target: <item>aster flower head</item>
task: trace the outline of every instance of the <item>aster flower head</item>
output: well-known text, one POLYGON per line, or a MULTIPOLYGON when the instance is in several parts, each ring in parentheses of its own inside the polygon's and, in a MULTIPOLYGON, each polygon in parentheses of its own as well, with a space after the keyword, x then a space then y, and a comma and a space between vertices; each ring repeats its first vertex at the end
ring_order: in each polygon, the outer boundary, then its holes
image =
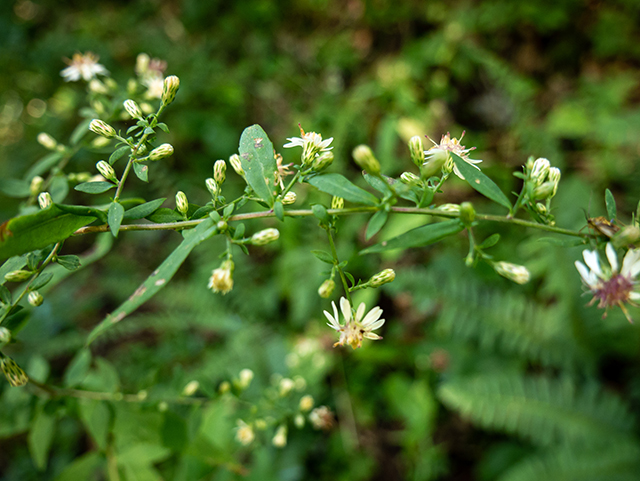
POLYGON ((98 63, 99 57, 91 52, 86 52, 85 54, 75 53, 71 60, 67 59, 66 62, 69 66, 64 69, 60 72, 65 81, 77 81, 81 79, 88 81, 92 80, 98 75, 108 75, 109 73, 105 67, 98 63))
POLYGON ((624 304, 629 304, 637 307, 640 299, 640 293, 636 289, 638 283, 636 278, 640 271, 640 249, 629 249, 623 259, 621 269, 613 244, 607 243, 605 250, 609 266, 601 265, 598 252, 586 250, 583 251, 584 264, 576 260, 575 265, 587 290, 594 296, 590 304, 598 303, 598 307, 605 309, 604 318, 609 308, 615 306, 620 307, 629 322, 633 322, 624 304))
POLYGON ((301 137, 286 138, 291 142, 284 145, 283 148, 303 147, 302 160, 302 164, 306 165, 313 161, 320 153, 329 151, 334 147, 329 147, 333 139, 331 138, 323 140, 322 135, 314 132, 305 132, 299 124, 301 137))
POLYGON ((429 150, 425 151, 425 161, 423 165, 432 164, 440 164, 440 166, 452 164, 453 171, 459 178, 464 179, 464 177, 453 162, 450 153, 452 152, 464 160, 465 162, 479 170, 481 170, 475 164, 481 163, 482 160, 469 159, 469 152, 476 147, 464 148, 466 147, 460 143, 466 132, 463 131, 460 139, 455 138, 451 138, 450 133, 443 135, 439 144, 427 137, 434 144, 429 150))
POLYGON ((340 298, 340 308, 345 321, 344 325, 340 323, 340 317, 335 302, 332 302, 333 311, 333 315, 327 311, 323 311, 328 321, 328 326, 340 333, 339 340, 333 346, 349 344, 353 349, 361 347, 363 339, 379 340, 383 337, 371 332, 381 327, 385 323, 385 319, 380 319, 383 311, 377 306, 372 309, 365 315, 366 306, 362 302, 354 313, 350 303, 345 297, 340 298))
POLYGON ((214 269, 208 283, 208 288, 212 289, 214 293, 220 293, 224 295, 233 289, 233 276, 234 264, 232 260, 228 259, 228 260, 223 261, 219 268, 214 269))

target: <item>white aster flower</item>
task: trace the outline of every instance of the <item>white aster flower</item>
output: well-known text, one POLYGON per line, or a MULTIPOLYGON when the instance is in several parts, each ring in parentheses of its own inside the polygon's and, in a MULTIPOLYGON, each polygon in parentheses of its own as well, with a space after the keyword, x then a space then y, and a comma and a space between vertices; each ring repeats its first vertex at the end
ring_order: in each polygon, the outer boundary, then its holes
POLYGON ((284 145, 283 148, 303 147, 302 160, 302 164, 307 164, 314 160, 320 153, 329 151, 334 147, 329 147, 333 139, 332 137, 325 140, 322 139, 322 135, 314 132, 306 132, 306 134, 300 125, 301 137, 286 138, 291 142, 284 145))
POLYGON ((333 311, 333 315, 327 311, 323 311, 328 321, 328 326, 340 333, 339 340, 333 346, 349 344, 353 349, 361 347, 363 338, 374 340, 382 339, 382 337, 372 332, 380 327, 385 323, 385 319, 380 319, 383 311, 377 306, 372 309, 365 315, 365 311, 366 307, 364 303, 360 304, 354 316, 350 303, 345 297, 340 298, 340 308, 346 323, 341 325, 339 314, 335 302, 332 302, 333 311))
POLYGON ((239 419, 237 421, 236 436, 236 440, 243 445, 248 445, 252 443, 255 438, 255 434, 252 426, 246 423, 243 420, 239 419))
POLYGON ((141 83, 148 88, 145 94, 146 99, 161 99, 164 87, 164 78, 161 76, 157 76, 153 76, 145 77, 141 83))
POLYGON ((60 72, 65 81, 77 81, 81 78, 86 81, 89 81, 93 79, 98 75, 108 75, 109 73, 104 66, 98 63, 99 57, 91 52, 86 52, 85 54, 75 53, 71 60, 65 60, 70 65, 60 72))
POLYGON ((640 272, 640 249, 629 249, 624 257, 621 270, 619 264, 615 249, 611 243, 607 243, 605 250, 609 266, 601 266, 598 251, 583 250, 585 264, 576 260, 575 265, 582 279, 583 283, 590 293, 594 296, 590 305, 598 301, 598 307, 605 309, 604 318, 607 314, 606 310, 613 306, 619 306, 629 321, 633 322, 626 308, 625 303, 638 307, 635 301, 640 301, 640 293, 634 290, 637 285, 636 277, 640 272))
POLYGON ((453 162, 449 153, 452 152, 457 155, 470 165, 479 170, 481 170, 475 164, 481 163, 482 160, 469 159, 469 152, 476 147, 466 148, 460 142, 464 136, 464 131, 459 139, 450 137, 450 133, 443 135, 439 144, 429 138, 429 140, 435 145, 425 152, 425 165, 431 162, 441 162, 445 165, 452 163, 453 171, 459 178, 464 179, 464 177, 453 162))

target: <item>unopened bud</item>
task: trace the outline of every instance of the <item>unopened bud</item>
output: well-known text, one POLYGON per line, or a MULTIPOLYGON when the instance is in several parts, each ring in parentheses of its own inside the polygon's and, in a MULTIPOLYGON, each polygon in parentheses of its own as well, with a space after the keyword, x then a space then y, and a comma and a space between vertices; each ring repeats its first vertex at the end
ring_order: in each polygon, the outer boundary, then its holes
POLYGON ((551 167, 549 170, 548 175, 549 181, 553 182, 554 184, 554 188, 551 197, 555 196, 557 192, 558 187, 561 176, 561 170, 555 167, 551 167))
POLYGON ((279 393, 281 397, 288 395, 295 386, 295 382, 292 379, 288 378, 284 378, 280 380, 279 387, 279 393))
POLYGON ((175 198, 177 211, 178 210, 183 216, 186 216, 188 212, 189 206, 188 200, 186 195, 182 191, 178 191, 175 198))
POLYGON ((49 192, 43 192, 39 194, 38 198, 38 202, 41 209, 44 209, 48 207, 52 204, 52 198, 49 192))
POLYGON ((530 279, 530 274, 526 267, 502 261, 493 264, 495 271, 502 276, 510 280, 519 284, 523 284, 527 283, 530 279))
MULTIPOLYGON (((438 148, 433 148, 425 152, 425 161, 420 168, 421 177, 424 179, 440 174, 449 161, 452 161, 451 157, 448 151, 438 148)), ((451 168, 446 170, 449 172, 452 170, 452 165, 451 168)))
POLYGON ((331 209, 343 209, 344 207, 344 199, 340 197, 334 196, 332 198, 331 205, 331 209))
POLYGON ((296 202, 297 198, 297 196, 295 192, 289 192, 283 197, 282 202, 285 205, 290 205, 296 202))
POLYGON ((44 147, 49 150, 55 150, 57 146, 57 142, 52 136, 47 133, 43 132, 42 132, 38 134, 37 139, 38 143, 39 143, 44 147))
POLYGON ((640 228, 635 225, 628 225, 621 229, 614 237, 612 241, 616 247, 625 247, 630 245, 635 244, 640 240, 640 228))
POLYGON ((550 167, 550 163, 548 159, 544 158, 539 158, 534 161, 531 169, 530 176, 531 180, 537 185, 541 185, 545 180, 549 171, 550 167))
POLYGON ((105 122, 99 119, 93 119, 89 125, 89 129, 96 134, 108 139, 112 138, 117 134, 114 128, 105 122))
POLYGON ((475 219, 476 214, 475 210, 470 202, 464 202, 460 204, 460 219, 465 226, 469 226, 475 219))
POLYGON ((248 388, 252 381, 254 377, 254 373, 251 369, 245 368, 240 371, 238 381, 238 387, 242 389, 248 388))
POLYGON ((166 143, 157 147, 150 152, 148 158, 151 161, 157 161, 172 155, 174 152, 174 147, 170 144, 166 143))
POLYGON ((124 101, 123 105, 125 110, 132 118, 137 119, 142 119, 142 112, 138 104, 133 100, 129 99, 124 101))
POLYGON ((376 288, 388 283, 392 282, 395 278, 395 271, 392 269, 386 269, 371 277, 368 283, 370 286, 376 288))
POLYGON ((11 331, 5 327, 0 327, 0 347, 1 347, 7 344, 11 341, 11 331))
POLYGON ((265 245, 275 241, 279 238, 279 231, 274 228, 268 228, 270 229, 265 229, 254 234, 251 239, 251 244, 258 246, 265 245))
POLYGON ((76 173, 75 181, 79 183, 88 182, 92 176, 91 173, 87 172, 79 172, 81 173, 76 173))
POLYGON ((175 97, 180 85, 180 79, 176 76, 169 76, 164 79, 163 92, 161 97, 163 105, 168 105, 174 101, 175 97))
POLYGON ((8 273, 4 276, 5 280, 11 282, 19 282, 24 281, 28 279, 32 276, 33 272, 26 270, 15 270, 8 273))
POLYGON ((98 172, 106 179, 117 183, 118 181, 115 171, 111 165, 107 162, 101 159, 96 165, 98 172))
POLYGON ((218 391, 222 394, 226 393, 230 391, 231 387, 230 383, 228 381, 225 381, 221 382, 218 388, 218 391))
POLYGON ((319 172, 325 169, 333 163, 334 159, 334 154, 330 151, 326 151, 319 155, 314 158, 311 164, 312 169, 317 172, 319 172))
POLYGON ((142 76, 147 73, 150 61, 149 55, 145 53, 140 53, 136 59, 135 71, 138 76, 142 76))
POLYGON ((31 181, 29 189, 32 196, 38 195, 44 183, 44 179, 42 177, 38 176, 34 176, 31 181))
POLYGON ((40 306, 43 302, 44 300, 42 295, 37 291, 31 291, 28 296, 28 301, 31 306, 36 307, 40 306))
POLYGON ((353 150, 352 155, 356 163, 364 170, 368 173, 372 175, 376 175, 380 174, 380 165, 378 161, 375 157, 371 149, 366 145, 359 145, 353 150))
POLYGON ((309 411, 313 408, 314 402, 314 398, 310 395, 305 395, 300 399, 299 406, 300 411, 305 412, 309 411))
POLYGON ((226 178, 226 164, 224 160, 217 160, 214 165, 213 172, 213 177, 218 184, 218 185, 222 185, 226 178))
POLYGON ((460 212, 460 205, 451 203, 447 203, 436 207, 437 209, 438 210, 447 213, 455 214, 459 214, 460 212))
POLYGON ((245 176, 245 173, 242 167, 241 161, 239 156, 238 154, 234 154, 229 158, 229 162, 234 170, 237 174, 243 177, 245 176))
POLYGON ((88 83, 88 88, 90 92, 100 94, 104 94, 108 93, 108 89, 104 83, 97 79, 93 79, 88 83))
POLYGON ((299 413, 295 415, 294 420, 294 425, 298 428, 300 429, 304 427, 305 423, 305 419, 303 415, 299 413))
MULTIPOLYGON (((7 357, 2 357, 0 360, 0 367, 10 385, 14 387, 17 387, 25 385, 29 379, 25 373, 11 358, 7 357)), ((286 439, 285 442, 286 445, 286 439)))
POLYGON ((212 178, 207 178, 205 182, 207 189, 210 193, 213 198, 215 198, 218 194, 218 185, 216 181, 212 178))
POLYGON ((285 425, 281 425, 277 430, 275 435, 272 440, 272 444, 276 447, 281 448, 285 447, 287 443, 287 429, 285 425))
POLYGON ((335 282, 331 279, 326 279, 321 285, 318 290, 319 297, 326 298, 330 297, 333 292, 335 288, 335 282))
POLYGON ((412 160, 419 168, 425 161, 425 155, 422 138, 419 136, 413 136, 409 141, 408 145, 411 155, 412 160))
POLYGON ((400 177, 400 180, 404 183, 412 186, 419 185, 421 182, 420 178, 416 175, 410 172, 403 172, 400 177))
POLYGON ((536 203, 536 209, 539 213, 544 214, 548 213, 547 212, 547 206, 541 203, 536 203))
POLYGON ((546 199, 553 196, 554 192, 556 189, 556 185, 553 181, 548 181, 543 183, 534 189, 533 194, 534 200, 541 200, 546 199))
POLYGON ((191 396, 196 393, 199 388, 199 382, 196 380, 192 380, 183 387, 182 394, 184 396, 191 396))

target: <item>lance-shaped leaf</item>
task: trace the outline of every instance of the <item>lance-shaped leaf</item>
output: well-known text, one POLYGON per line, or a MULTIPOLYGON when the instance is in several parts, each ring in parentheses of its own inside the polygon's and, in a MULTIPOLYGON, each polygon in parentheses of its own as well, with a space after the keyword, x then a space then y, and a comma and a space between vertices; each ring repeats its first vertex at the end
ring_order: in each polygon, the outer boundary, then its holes
POLYGON ((451 153, 456 166, 470 186, 483 195, 497 203, 511 210, 512 205, 509 200, 496 184, 491 179, 485 175, 477 168, 466 162, 461 158, 455 154, 451 153))
POLYGON ((93 222, 97 218, 86 216, 80 216, 64 212, 56 204, 33 214, 13 218, 0 226, 0 260, 43 248, 49 245, 63 240, 71 236, 76 230, 93 222))
POLYGON ((217 229, 214 222, 211 218, 207 218, 193 230, 185 233, 184 239, 181 243, 165 260, 136 290, 129 298, 95 327, 88 337, 87 344, 89 344, 113 325, 119 322, 152 297, 168 283, 191 252, 196 246, 216 233, 217 229))
POLYGON ((319 175, 309 178, 308 183, 319 189, 321 191, 357 204, 374 205, 378 205, 378 199, 372 194, 357 186, 351 182, 345 177, 336 173, 319 175))
POLYGON ((273 146, 267 135, 261 127, 257 124, 245 129, 242 134, 240 141, 239 150, 242 167, 245 173, 245 177, 247 182, 257 195, 261 198, 272 208, 274 201, 273 189, 274 190, 275 173, 277 169, 273 146))
POLYGON ((416 228, 389 240, 377 244, 361 251, 360 254, 364 254, 377 253, 393 249, 419 247, 432 244, 448 236, 456 234, 464 229, 463 224, 457 219, 430 224, 416 228))

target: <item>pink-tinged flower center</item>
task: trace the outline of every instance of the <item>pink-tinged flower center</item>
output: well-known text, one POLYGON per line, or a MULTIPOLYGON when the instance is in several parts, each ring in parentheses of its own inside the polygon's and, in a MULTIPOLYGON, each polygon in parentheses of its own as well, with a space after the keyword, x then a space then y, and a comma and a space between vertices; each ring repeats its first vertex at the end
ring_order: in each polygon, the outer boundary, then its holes
POLYGON ((620 274, 616 274, 606 281, 603 281, 599 287, 593 290, 594 298, 599 300, 598 308, 604 308, 619 305, 622 303, 629 301, 634 284, 630 279, 620 274))

